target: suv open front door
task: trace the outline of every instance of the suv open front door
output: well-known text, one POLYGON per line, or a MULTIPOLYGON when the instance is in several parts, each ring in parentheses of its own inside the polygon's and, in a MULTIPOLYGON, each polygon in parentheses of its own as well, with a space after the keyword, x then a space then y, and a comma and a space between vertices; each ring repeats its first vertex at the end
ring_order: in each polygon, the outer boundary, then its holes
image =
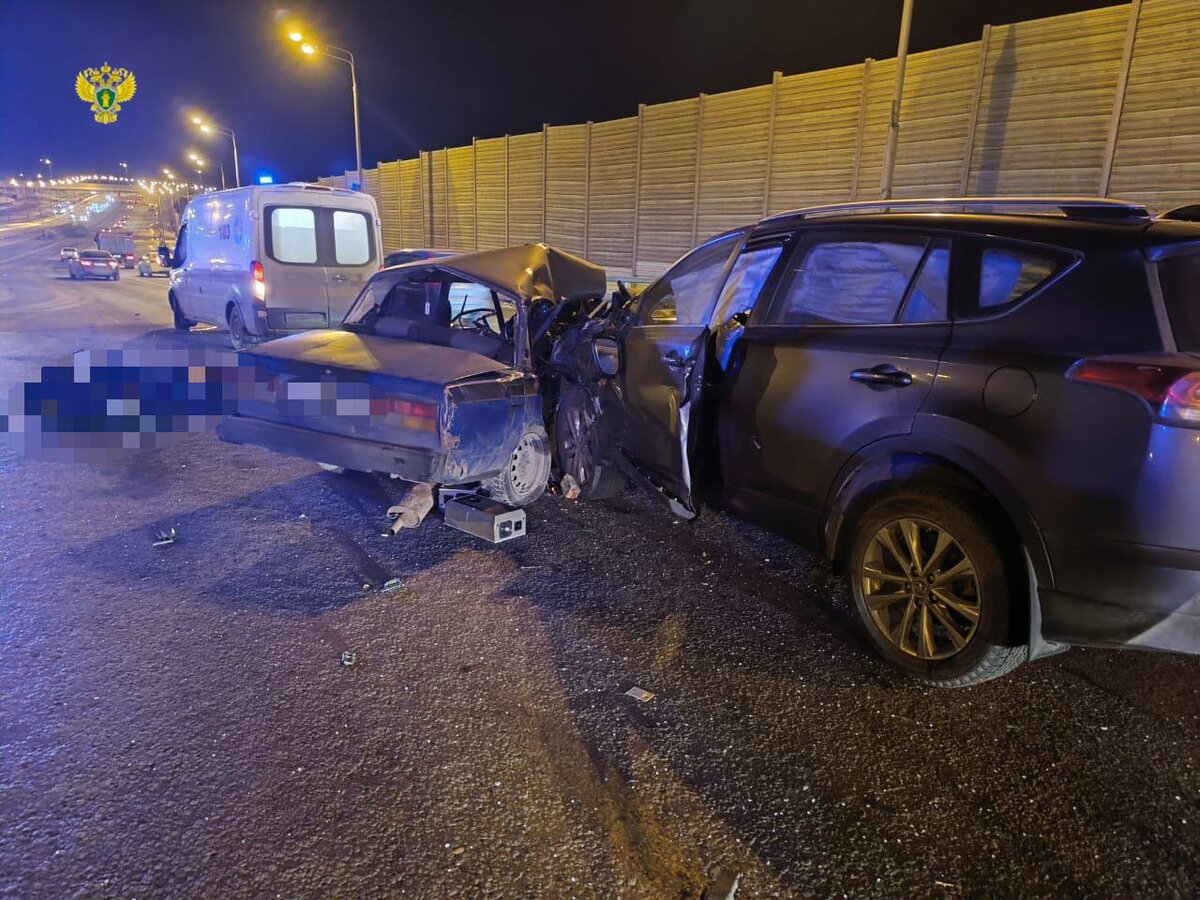
POLYGON ((731 258, 744 236, 739 233, 715 238, 682 259, 639 297, 630 323, 621 331, 622 363, 616 381, 619 394, 611 409, 623 453, 636 469, 662 491, 676 514, 691 519, 695 514, 692 492, 693 458, 697 438, 699 402, 710 335, 710 315, 731 258))

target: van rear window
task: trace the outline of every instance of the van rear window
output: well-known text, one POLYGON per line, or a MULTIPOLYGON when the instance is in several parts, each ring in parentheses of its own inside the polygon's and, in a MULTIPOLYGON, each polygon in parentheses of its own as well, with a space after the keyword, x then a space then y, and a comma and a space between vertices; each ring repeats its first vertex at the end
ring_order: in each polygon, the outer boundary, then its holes
POLYGON ((313 264, 317 262, 316 222, 314 210, 306 208, 274 207, 270 214, 271 238, 274 258, 281 262, 288 263, 313 264))
POLYGON ((1200 352, 1200 253, 1191 253, 1167 258, 1159 263, 1160 279, 1167 311, 1178 347, 1181 351, 1195 353, 1200 352))

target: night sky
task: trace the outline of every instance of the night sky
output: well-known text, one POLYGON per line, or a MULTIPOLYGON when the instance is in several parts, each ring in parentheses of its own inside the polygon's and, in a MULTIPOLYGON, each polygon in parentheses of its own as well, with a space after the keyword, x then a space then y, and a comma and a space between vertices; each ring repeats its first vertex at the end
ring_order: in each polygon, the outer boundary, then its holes
MULTIPOLYGON (((766 83, 776 68, 788 74, 895 55, 901 0, 726 0, 509 3, 454 0, 421 3, 393 1, 288 6, 319 37, 352 50, 358 59, 364 166, 482 137, 537 131, 543 123, 566 124, 635 114, 637 103, 672 100, 766 83)), ((129 161, 131 174, 156 173, 165 165, 182 171, 187 150, 208 154, 228 149, 228 142, 209 143, 194 132, 184 113, 195 108, 237 131, 244 181, 261 169, 291 181, 354 168, 349 69, 340 63, 302 58, 274 18, 279 5, 258 0, 190 2, 55 2, 51 0, 0 0, 0 175, 38 171, 38 157, 51 156, 56 174, 97 170, 115 173, 117 160, 129 161), (76 72, 106 62, 133 70, 139 89, 113 125, 98 125, 73 92, 76 72)), ((912 51, 974 40, 983 26, 1112 5, 1111 0, 916 0, 912 51)))

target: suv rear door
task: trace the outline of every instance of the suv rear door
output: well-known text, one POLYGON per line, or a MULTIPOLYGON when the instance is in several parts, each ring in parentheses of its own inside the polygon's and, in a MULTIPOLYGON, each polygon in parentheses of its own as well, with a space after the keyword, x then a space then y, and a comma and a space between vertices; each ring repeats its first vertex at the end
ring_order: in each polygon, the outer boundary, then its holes
POLYGON ((721 476, 726 502, 749 516, 768 520, 784 516, 790 529, 814 533, 832 481, 848 459, 866 445, 889 436, 908 433, 936 375, 940 356, 950 337, 951 238, 920 233, 863 227, 805 228, 776 280, 777 287, 760 297, 728 367, 717 421, 721 476))

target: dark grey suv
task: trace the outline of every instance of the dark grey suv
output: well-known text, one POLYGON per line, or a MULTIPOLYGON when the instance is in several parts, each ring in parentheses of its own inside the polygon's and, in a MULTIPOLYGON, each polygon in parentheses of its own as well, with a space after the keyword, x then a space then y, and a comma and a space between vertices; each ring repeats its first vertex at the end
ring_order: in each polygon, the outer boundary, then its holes
POLYGON ((603 495, 617 483, 612 467, 661 492, 682 516, 694 513, 698 496, 817 547, 848 572, 858 616, 877 651, 897 667, 933 683, 952 687, 982 681, 1071 644, 1141 647, 1200 653, 1200 224, 1151 218, 1144 208, 1114 201, 1005 199, 832 206, 775 216, 704 243, 618 311, 610 328, 591 341, 594 370, 563 390, 559 407, 558 464, 583 483, 584 495, 603 495))

